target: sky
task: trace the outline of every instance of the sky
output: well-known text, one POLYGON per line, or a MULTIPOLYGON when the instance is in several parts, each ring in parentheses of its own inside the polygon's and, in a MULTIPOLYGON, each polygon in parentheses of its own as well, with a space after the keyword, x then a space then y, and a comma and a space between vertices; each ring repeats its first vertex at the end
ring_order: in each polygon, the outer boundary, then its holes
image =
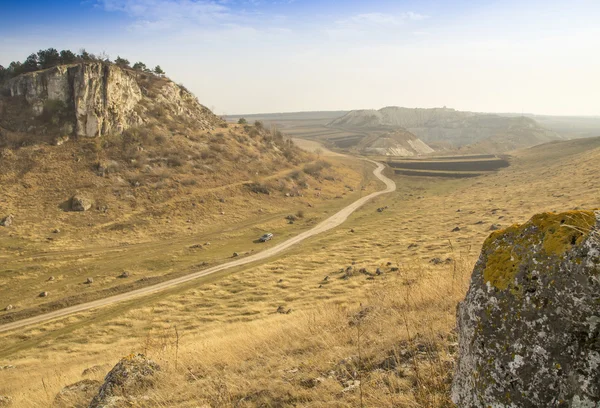
POLYGON ((79 50, 83 48, 92 53, 106 53, 113 59, 119 56, 151 66, 160 65, 175 82, 183 84, 198 96, 199 101, 221 115, 326 110, 375 109, 387 106, 422 107, 449 107, 461 110, 559 115, 600 115, 600 0, 409 0, 346 0, 84 0, 50 1, 2 0, 0 19, 0 65, 7 66, 12 60, 24 60, 30 53, 47 48, 79 50))

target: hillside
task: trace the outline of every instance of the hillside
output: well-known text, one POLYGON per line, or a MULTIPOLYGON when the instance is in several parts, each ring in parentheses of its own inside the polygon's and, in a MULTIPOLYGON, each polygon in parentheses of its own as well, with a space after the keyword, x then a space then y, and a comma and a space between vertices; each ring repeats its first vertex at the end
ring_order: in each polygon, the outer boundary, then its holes
POLYGON ((517 117, 503 117, 497 115, 458 111, 446 108, 420 109, 413 109, 397 107, 388 107, 378 110, 362 110, 352 111, 345 115, 330 122, 328 126, 352 131, 370 132, 385 129, 403 129, 410 132, 428 144, 435 144, 448 145, 452 148, 459 148, 467 146, 470 151, 481 153, 499 153, 560 139, 559 135, 542 127, 531 118, 517 117))
POLYGON ((0 297, 14 308, 0 312, 0 320, 8 321, 142 287, 192 272, 207 265, 224 262, 235 252, 241 256, 263 248, 253 241, 265 232, 276 233, 277 239, 292 236, 358 198, 362 191, 372 191, 377 185, 369 178, 368 164, 342 158, 321 158, 299 149, 279 131, 267 128, 261 123, 230 126, 200 104, 192 94, 169 79, 102 62, 63 65, 17 76, 4 83, 0 136, 0 221, 10 216, 10 225, 0 227, 1 264, 0 297))

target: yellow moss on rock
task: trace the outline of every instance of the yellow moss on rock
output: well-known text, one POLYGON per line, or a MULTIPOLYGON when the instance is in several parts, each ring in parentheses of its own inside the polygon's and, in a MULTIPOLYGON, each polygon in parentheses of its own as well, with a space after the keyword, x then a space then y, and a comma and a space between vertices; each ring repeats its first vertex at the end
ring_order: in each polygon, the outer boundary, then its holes
POLYGON ((513 280, 517 273, 520 260, 512 253, 512 248, 506 245, 499 245, 497 249, 488 256, 486 267, 484 271, 484 278, 485 282, 489 282, 494 286, 500 289, 506 289, 513 280))
POLYGON ((508 288, 518 272, 520 261, 519 256, 513 251, 517 247, 530 247, 541 243, 543 252, 549 256, 562 256, 574 246, 582 243, 589 235, 592 229, 596 224, 596 216, 594 211, 571 211, 562 213, 544 213, 536 215, 526 223, 522 225, 516 224, 506 229, 492 233, 484 243, 483 251, 493 250, 488 254, 486 266, 483 272, 484 281, 489 282, 497 288, 503 290, 508 288), (523 232, 533 226, 537 228, 537 235, 523 236, 523 232))
POLYGON ((551 213, 545 213, 534 216, 530 222, 541 230, 539 231, 544 234, 543 239, 543 249, 547 255, 555 255, 560 256, 570 250, 572 246, 581 244, 584 239, 588 237, 592 229, 596 223, 596 217, 594 211, 571 211, 559 214, 551 213))

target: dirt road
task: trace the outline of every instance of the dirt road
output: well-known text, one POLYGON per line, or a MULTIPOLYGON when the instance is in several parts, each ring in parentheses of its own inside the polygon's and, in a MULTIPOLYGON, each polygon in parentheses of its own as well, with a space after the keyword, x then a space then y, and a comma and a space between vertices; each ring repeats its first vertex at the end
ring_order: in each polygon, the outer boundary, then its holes
POLYGON ((306 239, 339 226, 355 211, 368 201, 380 195, 395 191, 396 183, 382 174, 385 165, 373 161, 367 160, 377 166, 373 173, 376 177, 385 183, 385 189, 361 198, 320 223, 313 228, 270 248, 255 254, 219 265, 181 277, 129 292, 98 300, 65 308, 0 326, 0 333, 47 321, 80 312, 109 305, 156 292, 227 269, 266 259, 283 251, 297 244, 306 239))

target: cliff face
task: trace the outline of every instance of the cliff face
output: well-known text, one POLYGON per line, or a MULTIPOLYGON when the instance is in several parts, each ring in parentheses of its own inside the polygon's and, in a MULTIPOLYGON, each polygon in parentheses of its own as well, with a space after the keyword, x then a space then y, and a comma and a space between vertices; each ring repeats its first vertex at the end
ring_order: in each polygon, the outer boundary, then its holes
POLYGON ((193 121, 200 128, 209 129, 221 121, 205 107, 199 104, 193 95, 170 80, 105 63, 95 62, 58 66, 42 71, 25 74, 11 79, 4 85, 3 93, 8 99, 21 97, 31 110, 31 115, 35 118, 42 116, 49 105, 59 103, 67 109, 63 125, 65 132, 81 137, 97 137, 112 133, 119 133, 128 128, 141 125, 156 120, 155 112, 159 111, 170 116, 179 116, 189 121, 193 121))

